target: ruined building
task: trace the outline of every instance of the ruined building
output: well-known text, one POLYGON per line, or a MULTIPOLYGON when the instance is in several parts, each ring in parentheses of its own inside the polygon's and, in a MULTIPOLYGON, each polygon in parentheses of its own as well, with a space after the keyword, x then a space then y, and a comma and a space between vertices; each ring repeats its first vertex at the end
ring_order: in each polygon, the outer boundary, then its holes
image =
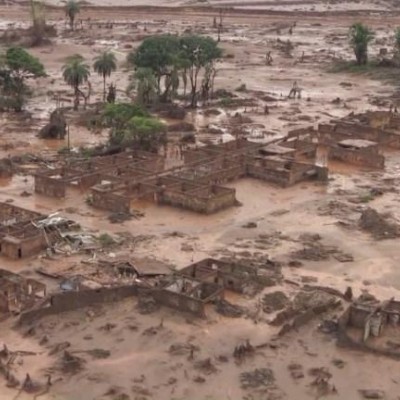
POLYGON ((13 259, 19 259, 34 255, 51 246, 57 238, 59 234, 59 229, 69 225, 72 222, 59 218, 47 218, 45 215, 32 211, 7 203, 0 203, 0 254, 13 259))
POLYGON ((46 295, 46 286, 38 281, 28 278, 24 278, 20 275, 1 269, 0 270, 0 314, 17 313, 28 309, 34 306, 37 301, 44 298, 46 295))
POLYGON ((209 146, 184 152, 181 165, 165 169, 165 158, 155 154, 138 151, 129 151, 115 155, 94 158, 88 161, 77 160, 72 161, 55 170, 39 170, 35 176, 35 192, 54 197, 65 197, 68 186, 90 191, 90 203, 95 207, 116 212, 129 212, 136 200, 147 200, 182 208, 201 213, 209 214, 232 206, 236 204, 235 190, 220 185, 244 177, 251 177, 286 187, 305 180, 314 179, 327 180, 327 169, 316 165, 312 159, 299 159, 297 148, 287 149, 285 153, 273 154, 263 152, 264 145, 250 142, 245 139, 209 146))
POLYGON ((339 320, 339 331, 338 344, 342 346, 350 347, 396 358, 400 358, 400 302, 393 299, 381 302, 370 296, 364 295, 349 306, 339 320))

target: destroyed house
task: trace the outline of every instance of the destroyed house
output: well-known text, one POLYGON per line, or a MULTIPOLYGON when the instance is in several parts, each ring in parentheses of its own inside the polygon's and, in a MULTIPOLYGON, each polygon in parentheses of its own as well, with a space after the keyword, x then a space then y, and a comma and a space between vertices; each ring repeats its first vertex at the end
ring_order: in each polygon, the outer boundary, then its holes
POLYGON ((372 141, 377 143, 382 146, 396 149, 400 149, 400 135, 397 129, 391 130, 385 129, 364 123, 363 124, 353 119, 345 119, 337 121, 335 120, 328 124, 319 124, 318 129, 319 135, 321 139, 321 143, 336 143, 348 139, 359 139, 372 141))
POLYGON ((385 158, 380 153, 378 143, 367 140, 359 139, 345 139, 347 140, 342 140, 337 143, 330 146, 328 152, 329 158, 332 159, 342 161, 351 164, 381 169, 384 168, 385 158))
POLYGON ((112 155, 95 157, 89 160, 72 160, 57 169, 41 169, 34 175, 35 187, 35 192, 41 194, 52 197, 65 197, 67 188, 70 187, 76 187, 84 190, 101 182, 108 179, 108 176, 116 176, 128 180, 137 174, 146 176, 161 172, 164 168, 164 158, 156 154, 132 150, 112 155))
POLYGON ((0 313, 11 313, 16 312, 18 313, 34 306, 37 301, 44 298, 46 295, 46 286, 43 284, 35 280, 27 278, 23 278, 22 276, 0 268, 0 313))
POLYGON ((19 259, 32 256, 47 248, 52 245, 60 233, 60 229, 68 228, 72 222, 59 217, 52 216, 46 217, 45 215, 18 207, 7 203, 0 203, 0 254, 13 259, 19 259))
POLYGON ((6 203, 0 203, 0 254, 16 259, 32 255, 43 248, 45 240, 43 233, 40 229, 36 228, 35 223, 46 217, 39 213, 28 210, 6 203))
POLYGON ((18 224, 23 224, 28 222, 37 220, 44 217, 42 214, 19 207, 8 203, 0 202, 0 233, 7 229, 7 227, 14 226, 18 224))
POLYGON ((343 346, 353 347, 374 352, 375 353, 400 358, 400 349, 397 343, 400 341, 400 302, 393 299, 381 302, 376 300, 367 302, 361 301, 356 301, 350 305, 340 318, 339 323, 339 339, 338 343, 343 346))
POLYGON ((119 186, 115 185, 110 188, 96 186, 91 190, 92 198, 92 204, 99 208, 106 209, 110 209, 117 212, 130 212, 130 210, 135 208, 135 201, 142 200, 146 200, 153 201, 158 204, 164 204, 182 208, 201 213, 209 214, 228 207, 232 206, 236 203, 235 190, 216 185, 200 184, 195 181, 183 179, 170 175, 145 180, 141 182, 132 182, 126 185, 119 186))
POLYGON ((312 163, 296 161, 291 159, 287 159, 280 156, 266 156, 259 155, 249 158, 247 166, 247 176, 273 183, 282 187, 287 187, 303 181, 311 180, 315 179, 316 180, 326 181, 328 176, 328 170, 324 167, 315 165, 312 163))
POLYGON ((189 312, 200 317, 205 317, 205 308, 206 304, 222 300, 224 296, 224 288, 216 283, 206 282, 202 282, 198 280, 182 276, 176 276, 162 287, 152 291, 153 298, 161 305, 185 312, 189 312))
MULTIPOLYGON (((315 155, 315 145, 311 143, 291 143, 286 146, 275 146, 275 153, 279 149, 279 155, 266 156, 259 150, 264 146, 242 139, 216 145, 212 145, 186 151, 183 155, 185 164, 165 170, 165 158, 154 154, 141 152, 127 152, 112 156, 96 157, 88 161, 77 161, 66 164, 58 170, 39 171, 35 176, 35 192, 64 198, 67 186, 74 186, 82 189, 90 187, 90 204, 95 207, 111 211, 128 213, 135 208, 135 202, 145 200, 206 214, 210 214, 237 204, 235 189, 220 186, 220 184, 246 177, 253 177, 285 187, 304 180, 315 179, 326 180, 328 169, 317 166, 312 162, 297 158, 315 155)), ((268 151, 273 151, 271 145, 268 151)))
POLYGON ((260 288, 273 285, 276 271, 261 268, 253 266, 248 266, 238 263, 210 258, 207 258, 192 264, 178 271, 176 274, 204 282, 212 282, 224 287, 225 289, 240 293, 244 293, 247 288, 257 286, 260 288))

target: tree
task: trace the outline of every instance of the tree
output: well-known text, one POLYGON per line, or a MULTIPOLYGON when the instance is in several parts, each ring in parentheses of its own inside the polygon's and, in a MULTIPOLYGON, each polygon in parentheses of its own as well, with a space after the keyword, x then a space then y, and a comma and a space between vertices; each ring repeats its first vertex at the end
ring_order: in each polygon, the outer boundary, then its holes
POLYGON ((157 152, 159 147, 166 144, 166 127, 161 121, 156 118, 150 117, 134 116, 128 123, 123 135, 121 143, 124 147, 132 146, 147 151, 157 152))
POLYGON ((33 56, 21 47, 10 47, 2 58, 0 68, 0 86, 3 98, 3 99, 9 106, 11 108, 18 112, 22 110, 28 90, 28 88, 25 83, 26 79, 43 77, 46 76, 44 66, 39 60, 39 59, 33 56))
POLYGON ((108 89, 108 93, 106 99, 108 103, 115 103, 117 93, 116 90, 116 86, 113 84, 111 84, 108 89))
POLYGON ((373 31, 368 28, 369 27, 360 23, 354 23, 350 28, 349 35, 350 39, 350 43, 353 49, 356 59, 357 65, 366 65, 368 61, 368 47, 369 43, 373 40, 374 36, 373 31))
POLYGON ((107 104, 103 112, 101 117, 102 125, 106 127, 115 128, 115 130, 121 130, 125 128, 127 124, 132 118, 136 116, 143 117, 148 117, 149 115, 145 110, 138 105, 129 103, 116 103, 114 104, 107 104))
POLYGON ((204 37, 195 35, 179 37, 174 35, 162 35, 146 38, 136 51, 129 54, 127 61, 134 65, 137 70, 137 76, 141 78, 135 80, 142 82, 143 86, 149 89, 152 87, 151 83, 151 75, 154 75, 156 81, 157 93, 161 101, 169 101, 177 92, 181 78, 184 85, 184 92, 186 93, 187 82, 190 81, 191 89, 191 104, 194 108, 197 103, 197 99, 199 92, 198 78, 202 69, 208 67, 212 69, 216 60, 220 57, 222 53, 218 46, 216 41, 209 37, 204 37), (162 79, 164 83, 164 92, 161 94, 161 83, 162 79))
POLYGON ((88 82, 90 75, 90 67, 84 63, 84 58, 78 54, 68 58, 66 64, 62 68, 63 74, 63 78, 66 83, 74 89, 75 100, 74 101, 74 110, 77 110, 80 102, 80 96, 82 96, 86 99, 79 87, 86 82, 88 82))
POLYGON ((106 97, 106 78, 111 76, 112 72, 116 71, 117 67, 116 62, 116 58, 114 53, 106 51, 97 57, 94 62, 93 67, 94 71, 98 73, 99 75, 103 77, 103 100, 105 103, 106 97))
POLYGON ((172 83, 170 78, 177 66, 179 65, 181 52, 179 37, 175 35, 159 35, 146 38, 135 52, 131 52, 128 56, 128 62, 138 68, 144 68, 152 71, 156 79, 158 95, 164 100, 168 99, 172 83), (164 93, 161 93, 161 82, 164 77, 165 79, 165 86, 164 93))
POLYGON ((140 104, 147 105, 151 104, 155 100, 157 93, 157 80, 154 74, 152 69, 148 68, 138 68, 134 74, 132 78, 131 82, 127 89, 128 95, 135 89, 137 94, 136 99, 140 104))
POLYGON ((218 59, 223 54, 216 41, 209 37, 205 37, 195 35, 191 36, 185 36, 181 38, 181 46, 183 54, 183 58, 188 62, 189 67, 186 69, 189 76, 189 80, 191 87, 191 107, 196 107, 198 94, 198 80, 199 74, 202 69, 210 68, 210 65, 214 63, 218 59))
POLYGON ((217 71, 215 67, 214 62, 209 62, 205 67, 205 69, 201 85, 201 95, 203 102, 207 102, 213 94, 215 77, 216 77, 217 71))
POLYGON ((66 15, 69 19, 70 27, 72 31, 74 28, 74 24, 76 16, 76 15, 80 13, 80 7, 81 7, 79 2, 75 0, 68 0, 65 6, 65 11, 66 15))
POLYGON ((127 148, 125 147, 134 147, 149 151, 157 151, 160 146, 166 144, 166 127, 161 121, 153 117, 138 104, 126 103, 118 103, 114 104, 107 104, 101 116, 101 125, 110 128, 109 145, 127 148))
POLYGON ((31 0, 31 7, 32 29, 32 45, 34 46, 42 44, 45 38, 46 34, 46 22, 43 3, 39 1, 31 0))

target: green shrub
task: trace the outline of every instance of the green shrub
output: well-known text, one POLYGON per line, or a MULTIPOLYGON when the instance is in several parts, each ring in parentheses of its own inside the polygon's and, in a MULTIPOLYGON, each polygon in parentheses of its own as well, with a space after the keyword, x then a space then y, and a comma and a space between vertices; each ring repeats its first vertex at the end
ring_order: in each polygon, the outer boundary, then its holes
POLYGON ((106 233, 102 233, 98 238, 99 241, 102 247, 107 247, 111 246, 116 243, 112 236, 106 233))

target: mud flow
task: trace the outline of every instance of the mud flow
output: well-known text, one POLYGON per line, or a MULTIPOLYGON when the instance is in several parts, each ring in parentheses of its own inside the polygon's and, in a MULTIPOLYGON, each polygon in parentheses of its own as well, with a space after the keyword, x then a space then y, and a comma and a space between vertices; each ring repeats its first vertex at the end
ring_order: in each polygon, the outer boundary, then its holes
MULTIPOLYGON (((399 399, 398 361, 400 357, 399 189, 400 185, 400 100, 398 91, 400 15, 395 1, 245 0, 188 1, 184 0, 95 0, 80 3, 72 23, 66 10, 70 3, 50 0, 43 3, 12 0, 0 2, 0 43, 4 61, 10 49, 23 49, 42 64, 44 73, 0 63, 0 399, 114 400, 231 399, 399 399), (222 53, 198 72, 198 86, 191 88, 190 64, 167 64, 157 87, 157 68, 147 75, 127 61, 148 38, 165 35, 210 37, 222 53), (145 103, 141 114, 127 119, 103 116, 112 103, 130 106, 145 103), (356 22, 368 30, 367 50, 357 64, 351 28, 356 22), (77 85, 65 77, 70 60, 87 65, 90 74, 77 85), (116 66, 109 74, 97 73, 92 66, 104 52, 112 52, 116 66), (21 74, 26 88, 20 93, 25 100, 18 108, 18 84, 21 74)), ((191 55, 199 62, 200 45, 191 55)))

